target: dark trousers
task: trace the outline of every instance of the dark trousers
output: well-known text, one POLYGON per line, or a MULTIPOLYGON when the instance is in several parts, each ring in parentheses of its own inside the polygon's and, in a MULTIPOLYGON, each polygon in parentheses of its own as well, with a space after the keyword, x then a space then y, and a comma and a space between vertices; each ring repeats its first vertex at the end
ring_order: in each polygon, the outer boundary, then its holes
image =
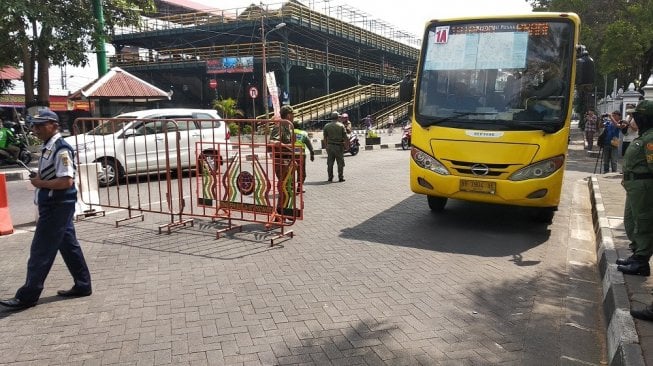
POLYGON ((339 179, 344 179, 344 168, 345 164, 344 157, 344 149, 343 145, 327 144, 327 171, 329 180, 333 179, 333 171, 334 161, 337 165, 338 175, 339 179))
POLYGON ((75 202, 44 205, 39 205, 39 216, 30 251, 30 257, 28 261, 26 283, 16 292, 16 298, 26 302, 36 302, 40 297, 44 284, 58 252, 60 252, 65 263, 74 280, 74 286, 82 290, 91 289, 91 282, 90 273, 83 255, 82 250, 76 238, 75 229, 73 225, 73 217, 75 210, 75 202))
POLYGON ((624 186, 626 190, 626 197, 624 211, 624 227, 628 238, 631 242, 629 246, 635 255, 650 258, 653 254, 653 213, 650 208, 653 207, 653 180, 649 179, 642 179, 640 180, 630 180, 624 181, 624 186))
POLYGON ((617 170, 618 148, 611 145, 609 141, 603 147, 602 155, 603 161, 603 173, 609 173, 611 169, 616 174, 617 170))

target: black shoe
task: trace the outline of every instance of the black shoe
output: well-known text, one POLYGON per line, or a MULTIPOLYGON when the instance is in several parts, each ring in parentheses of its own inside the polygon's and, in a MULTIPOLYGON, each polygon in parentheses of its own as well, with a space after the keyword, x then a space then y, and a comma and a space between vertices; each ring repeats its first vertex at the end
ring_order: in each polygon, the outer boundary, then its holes
POLYGON ((640 310, 630 310, 630 313, 634 318, 643 320, 652 321, 653 321, 653 305, 652 305, 640 310))
POLYGON ((633 260, 630 264, 624 265, 620 265, 616 268, 620 271, 625 274, 645 276, 650 276, 650 267, 648 261, 642 261, 638 258, 633 260))
POLYGON ((13 298, 9 299, 0 301, 0 305, 16 310, 24 309, 29 308, 34 306, 38 303, 36 302, 26 302, 16 298, 13 298))
POLYGON ((333 177, 329 177, 328 180, 328 182, 332 182, 333 181, 333 177))
POLYGON ((616 260, 616 264, 619 265, 626 265, 630 264, 635 261, 634 256, 635 255, 632 255, 626 258, 619 258, 616 260))
POLYGON ((74 287, 73 287, 69 290, 61 290, 57 291, 57 295, 59 296, 66 297, 82 297, 89 296, 93 293, 91 289, 81 289, 74 287))
POLYGON ((346 180, 343 178, 339 178, 339 182, 343 182, 346 180))

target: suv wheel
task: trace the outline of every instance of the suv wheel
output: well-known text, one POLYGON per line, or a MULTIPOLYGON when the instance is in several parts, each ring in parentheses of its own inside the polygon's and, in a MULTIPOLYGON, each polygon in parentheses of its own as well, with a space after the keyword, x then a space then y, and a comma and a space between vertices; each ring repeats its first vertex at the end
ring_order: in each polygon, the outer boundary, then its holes
POLYGON ((105 187, 117 184, 119 179, 122 174, 122 168, 118 162, 114 159, 110 158, 106 158, 100 161, 101 165, 101 169, 98 173, 98 183, 100 187, 105 187))

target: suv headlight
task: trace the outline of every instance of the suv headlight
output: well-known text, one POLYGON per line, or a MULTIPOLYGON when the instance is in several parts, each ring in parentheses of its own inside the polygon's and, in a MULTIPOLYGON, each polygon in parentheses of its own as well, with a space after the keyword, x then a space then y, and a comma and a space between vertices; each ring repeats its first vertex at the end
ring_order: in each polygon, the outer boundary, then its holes
POLYGON ((412 147, 411 152, 411 157, 419 167, 429 170, 441 175, 450 175, 450 174, 444 165, 432 156, 419 149, 412 147))
POLYGON ((532 179, 544 178, 549 176, 562 167, 564 162, 564 155, 560 155, 555 157, 535 163, 518 170, 509 177, 509 180, 516 181, 521 181, 525 180, 532 179))

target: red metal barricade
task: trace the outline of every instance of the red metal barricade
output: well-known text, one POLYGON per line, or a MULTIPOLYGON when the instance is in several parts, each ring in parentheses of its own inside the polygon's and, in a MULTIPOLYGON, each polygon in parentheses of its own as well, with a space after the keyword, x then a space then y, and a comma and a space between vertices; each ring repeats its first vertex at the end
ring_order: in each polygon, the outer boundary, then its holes
MULTIPOLYGON (((101 168, 97 178, 99 182, 99 205, 104 208, 126 209, 129 217, 116 220, 116 226, 123 221, 135 218, 144 219, 143 211, 170 216, 170 222, 159 227, 159 232, 166 227, 169 234, 172 227, 193 225, 193 218, 202 217, 225 223, 225 228, 217 232, 216 237, 226 230, 241 229, 234 221, 260 222, 268 229, 280 229, 280 234, 270 240, 294 236, 285 228, 302 218, 303 196, 297 184, 302 168, 303 151, 293 151, 294 139, 292 123, 285 121, 172 119, 95 119, 85 118, 76 120, 76 125, 83 127, 78 134, 68 140, 77 150, 76 157, 78 164, 100 163, 101 168), (281 144, 270 139, 269 130, 286 132, 287 144, 281 144), (229 138, 229 123, 235 133, 229 138)), ((86 202, 92 211, 93 203, 86 202)), ((96 177, 80 177, 89 180, 96 177)))
MULTIPOLYGON (((198 154, 197 174, 202 179, 197 181, 196 189, 198 206, 215 209, 214 218, 227 221, 227 227, 217 233, 240 228, 232 220, 261 223, 269 228, 276 227, 280 228, 280 235, 272 239, 293 235, 292 231, 287 231, 285 227, 293 224, 297 220, 303 218, 303 193, 298 184, 302 171, 301 160, 304 154, 303 150, 294 148, 295 142, 292 123, 285 121, 268 121, 257 129, 256 124, 262 122, 255 120, 232 120, 233 130, 238 132, 230 138, 229 161, 217 163, 215 158, 206 154, 198 154), (268 130, 286 131, 286 144, 271 139, 268 130)), ((220 143, 203 142, 198 144, 196 151, 221 151, 220 143)))

